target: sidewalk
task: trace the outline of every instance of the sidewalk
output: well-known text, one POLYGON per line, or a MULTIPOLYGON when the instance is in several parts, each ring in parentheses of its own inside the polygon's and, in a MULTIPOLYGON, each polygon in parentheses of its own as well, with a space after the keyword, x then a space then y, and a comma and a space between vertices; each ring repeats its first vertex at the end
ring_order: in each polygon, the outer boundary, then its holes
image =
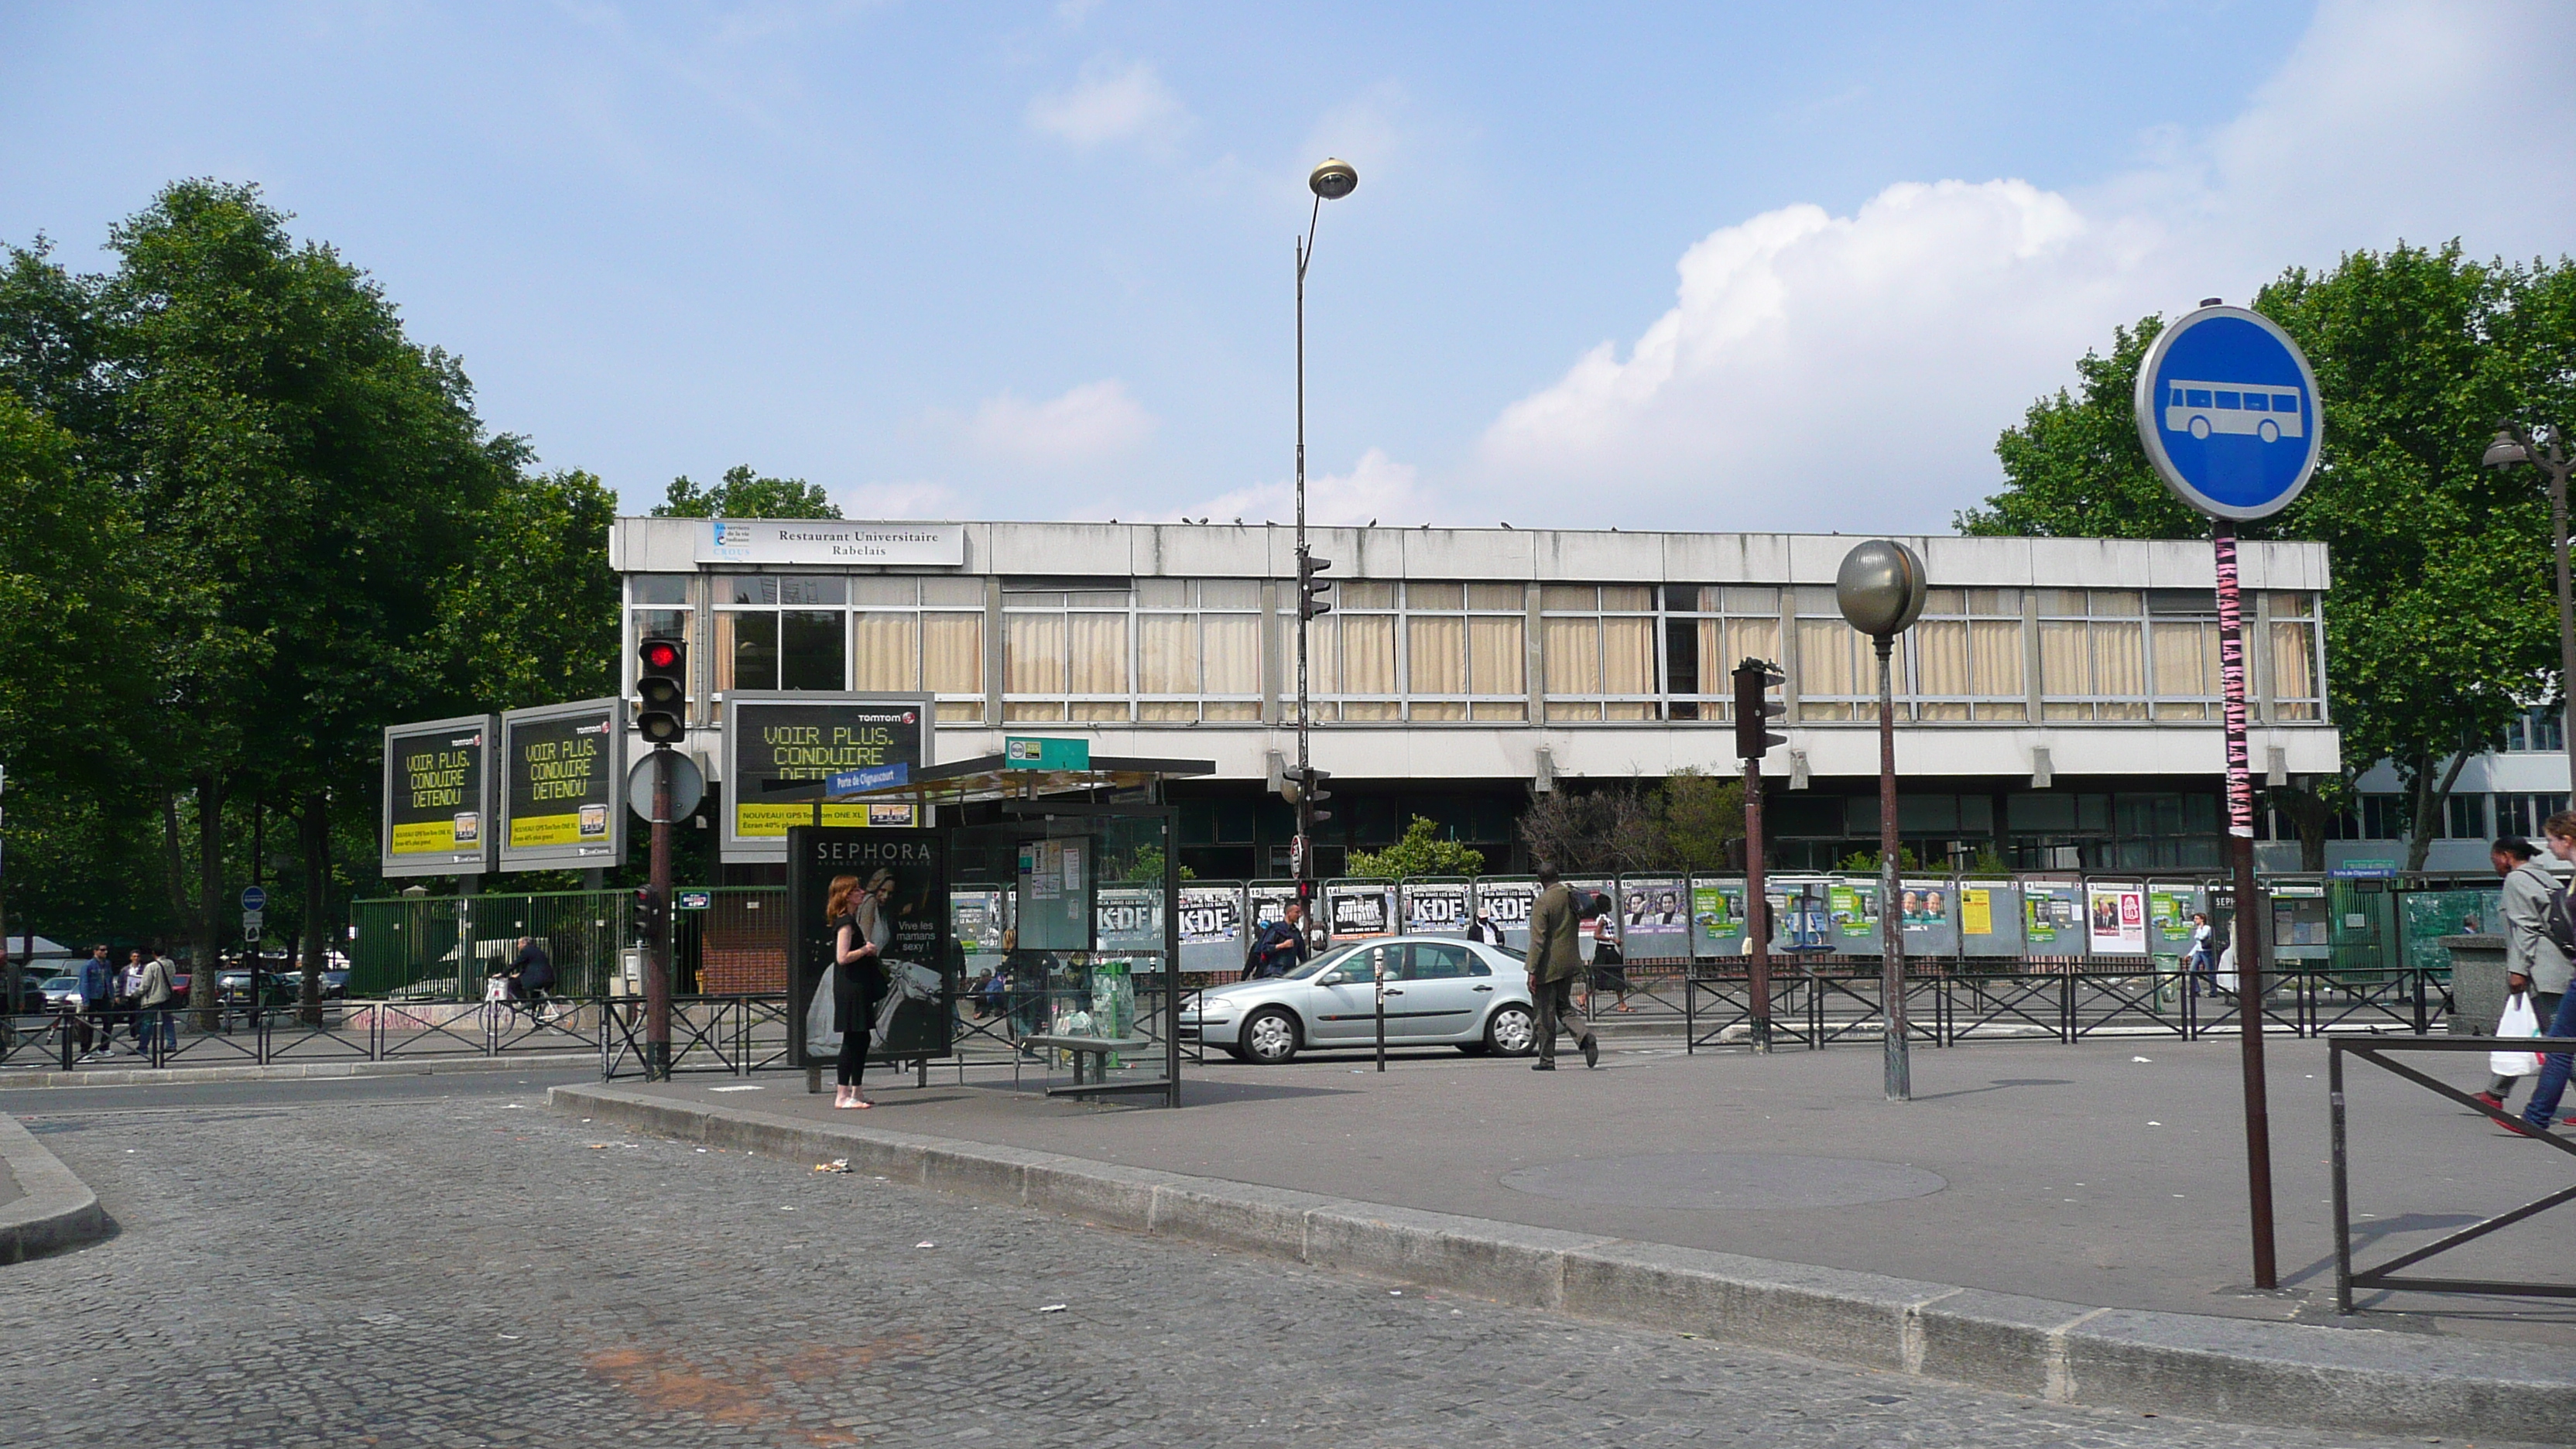
POLYGON ((583 1067, 596 1069, 600 1058, 596 1050, 579 1052, 404 1057, 380 1061, 327 1059, 303 1062, 241 1063, 228 1065, 152 1067, 115 1065, 122 1057, 81 1065, 71 1072, 11 1069, 0 1073, 0 1091, 33 1088, 133 1086, 257 1080, 288 1080, 417 1075, 583 1067))

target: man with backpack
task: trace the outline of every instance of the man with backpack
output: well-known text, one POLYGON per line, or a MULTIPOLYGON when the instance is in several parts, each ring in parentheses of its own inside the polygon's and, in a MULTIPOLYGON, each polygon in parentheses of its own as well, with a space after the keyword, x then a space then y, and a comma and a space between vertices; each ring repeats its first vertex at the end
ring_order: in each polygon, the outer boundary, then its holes
POLYGON ((1281 918, 1263 925, 1248 951, 1243 979, 1252 980, 1286 975, 1307 958, 1308 945, 1302 924, 1303 902, 1291 901, 1286 904, 1281 918))
MULTIPOLYGON (((2491 861, 2502 879, 2507 996, 2528 992, 2537 1019, 2544 1024, 2553 1018, 2571 980, 2571 956, 2553 939, 2552 917, 2564 894, 2558 880, 2538 859, 2530 841, 2509 835, 2492 842, 2491 861)), ((2492 1108, 2501 1109, 2520 1078, 2495 1074, 2477 1098, 2492 1108)))
MULTIPOLYGON (((2576 1062, 2576 1056, 2562 1052, 2547 1055, 2516 1130, 2530 1136, 2546 1132, 2551 1126, 2576 1062)), ((2565 888, 2556 886, 2548 900, 2546 934, 2560 962, 2576 960, 2576 923, 2565 888)), ((2542 1016, 2544 1036, 2560 1038, 2576 1037, 2576 991, 2568 990, 2571 975, 2563 964, 2555 982, 2562 993, 2551 1011, 2542 1016)), ((2560 811, 2545 822, 2543 832, 2548 849, 2562 861, 2576 862, 2576 811, 2560 811)), ((2544 980, 2534 975, 2535 997, 2544 980)), ((2509 933, 2512 906, 2508 895, 2509 933)))
POLYGON ((1572 981, 1585 970, 1580 948, 1580 918, 1598 912, 1597 906, 1563 883, 1553 862, 1539 861, 1533 871, 1542 887, 1532 906, 1527 960, 1529 984, 1535 1011, 1539 1057, 1532 1070, 1555 1071, 1555 1044, 1560 1025, 1574 1034, 1588 1068, 1598 1065, 1598 1043, 1590 1024, 1575 1011, 1572 1000, 1572 981))

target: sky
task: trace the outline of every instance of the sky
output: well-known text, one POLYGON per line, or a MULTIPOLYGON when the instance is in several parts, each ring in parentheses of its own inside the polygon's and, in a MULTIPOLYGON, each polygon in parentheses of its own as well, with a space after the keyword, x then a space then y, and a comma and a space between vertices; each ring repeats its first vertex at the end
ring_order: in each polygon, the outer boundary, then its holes
POLYGON ((164 4, 0 5, 0 242, 51 238, 70 265, 97 270, 109 226, 185 175, 248 182, 381 283, 415 338, 461 357, 488 427, 528 437, 545 466, 595 471, 640 513, 681 473, 707 482, 733 464, 820 483, 853 518, 1289 519, 1296 398, 1294 243, 1311 219, 1308 168, 1330 154, 1357 167, 1359 190, 1324 206, 1307 281, 1307 431, 1312 515, 1340 523, 1935 532, 2002 483, 1992 443, 2120 325, 2404 240, 2526 260, 2576 251, 2576 5, 2557 0, 1828 4, 1209 6, 1177 3, 164 4))

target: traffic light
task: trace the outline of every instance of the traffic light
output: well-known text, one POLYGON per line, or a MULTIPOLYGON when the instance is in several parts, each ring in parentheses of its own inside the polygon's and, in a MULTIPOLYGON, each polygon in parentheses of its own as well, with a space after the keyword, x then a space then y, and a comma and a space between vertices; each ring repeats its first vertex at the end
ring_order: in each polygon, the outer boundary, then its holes
POLYGON ((1767 661, 1747 658, 1733 670, 1736 747, 1739 758, 1759 760, 1771 747, 1785 742, 1785 736, 1770 731, 1766 726, 1786 713, 1786 705, 1769 698, 1770 691, 1785 683, 1785 675, 1767 661))
POLYGON ((1304 770, 1301 785, 1301 796, 1308 806, 1307 819, 1311 822, 1322 822, 1332 818, 1331 812, 1319 807, 1321 802, 1332 798, 1332 793, 1323 786, 1330 778, 1330 772, 1309 768, 1304 770))
POLYGON ((662 909, 660 894, 649 884, 637 888, 633 895, 631 920, 632 938, 640 943, 658 940, 662 909))
POLYGON ((686 647, 681 639, 657 637, 642 640, 638 647, 638 693, 641 706, 635 722, 639 736, 657 746, 679 743, 684 737, 686 647))
POLYGON ((1317 577, 1332 566, 1332 561, 1307 554, 1299 558, 1300 618, 1312 619, 1333 611, 1329 596, 1334 581, 1317 577))

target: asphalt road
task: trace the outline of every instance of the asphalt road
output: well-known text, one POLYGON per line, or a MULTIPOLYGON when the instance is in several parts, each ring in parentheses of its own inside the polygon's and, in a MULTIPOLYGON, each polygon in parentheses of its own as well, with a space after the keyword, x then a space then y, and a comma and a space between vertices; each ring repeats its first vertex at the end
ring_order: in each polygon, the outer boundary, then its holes
POLYGON ((543 1075, 16 1092, 1 1101, 98 1192, 121 1231, 87 1250, 0 1269, 0 1440, 16 1446, 1009 1444, 1300 1445, 2254 1446, 2400 1443, 2067 1408, 1510 1308, 1146 1239, 786 1163, 622 1136, 542 1109, 543 1075))

